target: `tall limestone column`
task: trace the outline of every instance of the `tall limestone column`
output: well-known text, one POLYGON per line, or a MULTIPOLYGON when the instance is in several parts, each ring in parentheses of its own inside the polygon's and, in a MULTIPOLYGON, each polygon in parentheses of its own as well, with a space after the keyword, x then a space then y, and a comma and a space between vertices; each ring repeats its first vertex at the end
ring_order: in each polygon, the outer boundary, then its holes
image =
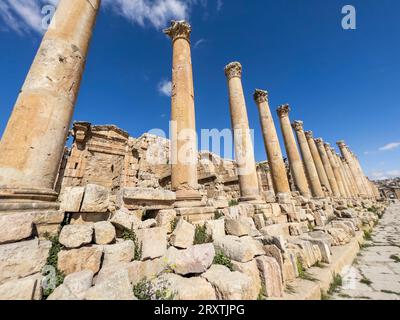
POLYGON ((338 184, 335 177, 332 167, 325 148, 323 140, 320 138, 316 138, 315 141, 317 147, 323 164, 332 190, 333 196, 338 197, 342 196, 341 195, 338 184))
POLYGON ((347 179, 343 170, 342 164, 334 148, 331 147, 330 146, 332 155, 337 167, 338 167, 338 170, 342 179, 343 184, 347 198, 351 198, 352 196, 351 190, 347 179))
POLYGON ((360 174, 356 163, 350 152, 347 147, 344 141, 338 141, 337 144, 340 150, 342 155, 346 160, 349 166, 354 179, 356 183, 359 195, 364 198, 368 196, 368 194, 366 190, 364 185, 362 176, 360 174))
POLYGON ((373 198, 374 196, 368 179, 364 173, 358 158, 354 153, 350 151, 353 157, 358 169, 360 175, 364 184, 366 192, 367 192, 368 196, 373 198))
POLYGON ((346 170, 339 154, 336 153, 336 151, 332 151, 335 153, 333 153, 336 159, 336 161, 340 168, 345 186, 346 190, 350 196, 351 197, 356 197, 356 195, 346 170))
POLYGON ((241 196, 240 201, 260 201, 261 197, 259 192, 254 153, 250 132, 249 123, 247 113, 246 104, 244 96, 241 78, 242 74, 242 65, 238 62, 232 62, 225 67, 225 73, 228 83, 229 96, 231 119, 232 128, 234 136, 234 143, 241 196))
POLYGON ((85 64, 92 34, 100 4, 100 0, 60 0, 55 15, 44 37, 17 99, 16 103, 0 143, 0 199, 19 199, 45 201, 54 201, 57 197, 54 187, 78 93, 85 64))
POLYGON ((329 143, 325 143, 324 146, 329 160, 338 186, 341 197, 346 198, 348 197, 346 193, 346 192, 342 178, 341 174, 340 176, 340 171, 338 166, 332 153, 331 148, 329 143))
POLYGON ((310 192, 302 161, 296 143, 289 117, 290 108, 287 104, 279 107, 277 111, 278 115, 280 119, 281 128, 284 139, 285 145, 290 167, 291 172, 293 176, 294 182, 298 191, 305 197, 310 197, 310 192))
POLYGON ((311 190, 314 197, 320 198, 324 197, 324 193, 319 179, 317 170, 315 165, 305 134, 302 121, 294 121, 292 126, 296 133, 298 143, 300 147, 300 151, 302 156, 303 162, 308 179, 311 190))
POLYGON ((356 183, 352 174, 350 168, 348 164, 344 158, 345 157, 340 157, 344 168, 346 172, 348 178, 352 187, 353 193, 355 197, 359 197, 359 192, 356 183))
POLYGON ((320 181, 322 186, 326 188, 331 195, 332 193, 332 189, 330 185, 329 180, 322 162, 321 157, 318 151, 318 149, 314 140, 312 131, 306 131, 305 134, 308 143, 314 162, 319 178, 320 181))
POLYGON ((275 192, 278 193, 290 193, 290 188, 283 159, 282 153, 276 129, 269 105, 268 100, 268 95, 267 91, 256 89, 254 95, 254 99, 258 107, 259 111, 261 125, 263 134, 264 142, 273 183, 275 192))
POLYGON ((172 21, 170 27, 163 32, 172 39, 173 55, 172 79, 171 116, 171 124, 172 128, 171 141, 171 172, 172 190, 176 191, 177 200, 197 201, 201 198, 198 188, 197 165, 197 143, 195 121, 195 116, 194 93, 190 42, 191 26, 185 21, 172 21))

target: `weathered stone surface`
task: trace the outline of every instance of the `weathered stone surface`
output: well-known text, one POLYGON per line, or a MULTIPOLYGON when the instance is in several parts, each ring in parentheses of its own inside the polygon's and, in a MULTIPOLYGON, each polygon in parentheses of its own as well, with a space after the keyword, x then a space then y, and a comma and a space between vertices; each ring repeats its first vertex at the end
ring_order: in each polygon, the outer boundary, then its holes
POLYGON ((288 224, 273 224, 275 225, 270 225, 263 228, 260 231, 262 235, 270 237, 275 236, 284 236, 284 235, 288 236, 289 234, 288 224))
POLYGON ((84 270, 82 271, 70 274, 69 275, 65 277, 63 284, 65 286, 69 289, 71 293, 81 299, 83 299, 85 291, 86 291, 92 286, 94 274, 93 271, 89 270, 84 270))
POLYGON ((158 227, 156 228, 146 229, 142 229, 137 231, 137 235, 139 242, 142 247, 142 260, 152 259, 162 257, 166 253, 167 247, 167 235, 165 227, 158 227))
POLYGON ((81 208, 81 212, 97 212, 99 213, 108 211, 109 201, 109 189, 105 187, 93 184, 87 184, 86 186, 81 208))
POLYGON ((214 240, 219 237, 224 237, 225 235, 225 220, 223 219, 220 219, 216 220, 212 220, 206 221, 205 226, 206 224, 206 232, 209 237, 213 240, 214 240))
POLYGON ((326 230, 328 233, 333 239, 332 245, 335 246, 345 245, 351 241, 351 235, 341 228, 337 228, 331 227, 332 228, 327 228, 326 230))
POLYGON ((110 221, 114 226, 120 229, 128 229, 126 230, 138 229, 141 223, 141 222, 135 215, 131 214, 129 214, 129 211, 122 209, 115 212, 110 221))
POLYGON ((261 291, 262 286, 259 271, 257 265, 256 260, 251 260, 251 261, 243 263, 235 261, 232 261, 233 269, 233 271, 237 271, 242 273, 245 274, 250 277, 252 285, 251 288, 252 292, 251 295, 254 296, 258 296, 261 291))
POLYGON ((0 244, 19 241, 28 238, 32 235, 33 219, 33 215, 25 212, 19 213, 13 213, 4 215, 0 215, 0 244))
POLYGON ((163 210, 160 210, 156 217, 157 225, 159 227, 165 227, 168 233, 170 233, 173 231, 171 227, 172 223, 176 217, 176 211, 172 209, 167 209, 163 210))
POLYGON ((0 245, 0 284, 16 279, 26 277, 41 272, 42 269, 46 262, 51 244, 49 241, 40 241, 37 239, 32 240, 0 245))
POLYGON ((61 201, 60 209, 65 212, 80 212, 80 210, 85 190, 85 187, 65 187, 60 197, 60 203, 61 201))
POLYGON ((253 294, 255 291, 252 287, 252 282, 250 277, 242 273, 236 271, 232 272, 224 266, 220 265, 213 265, 207 272, 202 275, 208 282, 212 284, 216 292, 217 298, 220 300, 255 300, 258 296, 253 294))
POLYGON ((63 250, 58 253, 58 269, 62 272, 67 275, 77 272, 85 270, 90 270, 95 274, 99 271, 101 263, 103 252, 103 248, 100 246, 88 246, 77 249, 63 250))
POLYGON ((157 226, 157 221, 154 219, 148 219, 144 221, 143 220, 139 227, 139 229, 145 229, 152 228, 157 226))
POLYGON ((85 300, 136 300, 133 294, 133 288, 130 281, 128 271, 123 269, 116 272, 105 280, 86 291, 85 296, 85 300))
POLYGON ((24 278, 10 281, 0 285, 0 300, 41 300, 41 280, 42 276, 39 274, 24 278))
POLYGON ((54 290, 50 296, 46 299, 51 301, 56 300, 66 301, 66 300, 70 301, 77 300, 82 300, 77 296, 71 292, 71 291, 66 285, 62 284, 54 290))
POLYGON ((109 244, 115 241, 116 235, 116 231, 114 226, 110 222, 106 221, 101 221, 103 222, 98 222, 94 224, 94 239, 96 244, 103 245, 109 244))
POLYGON ((193 245, 194 238, 195 234, 195 227, 191 224, 187 222, 183 219, 180 219, 176 226, 176 227, 171 236, 170 240, 170 244, 176 247, 176 248, 185 249, 193 245))
POLYGON ((256 226, 257 229, 263 229, 261 228, 265 227, 265 222, 264 215, 262 214, 256 214, 254 217, 254 222, 256 226))
POLYGON ((174 192, 168 190, 149 188, 137 188, 123 188, 123 196, 124 200, 136 201, 144 204, 159 201, 173 202, 176 200, 176 196, 174 192))
POLYGON ((201 245, 196 245, 184 250, 178 250, 173 247, 169 247, 167 254, 168 264, 172 270, 176 273, 181 275, 196 274, 200 274, 206 271, 211 265, 213 261, 215 254, 215 250, 213 244, 203 244, 201 245))
POLYGON ((321 231, 313 231, 308 233, 307 232, 307 236, 312 238, 315 239, 321 240, 328 244, 328 246, 331 246, 333 244, 334 240, 327 232, 321 231))
POLYGON ((283 286, 282 282, 283 276, 282 278, 281 270, 278 263, 274 258, 266 256, 262 256, 256 258, 257 265, 260 272, 263 288, 265 288, 265 293, 267 297, 279 297, 283 296, 283 286))
POLYGON ((241 238, 233 236, 228 235, 228 236, 221 237, 214 240, 214 244, 216 251, 220 250, 224 252, 227 256, 233 260, 240 262, 247 262, 253 259, 256 254, 255 248, 253 244, 247 241, 243 241, 241 238))
POLYGON ((330 248, 330 242, 324 240, 308 237, 310 236, 304 236, 301 238, 310 242, 314 245, 317 245, 319 249, 321 256, 321 261, 325 263, 331 263, 332 259, 331 255, 332 255, 330 248))
POLYGON ((175 300, 216 300, 216 294, 214 289, 212 285, 203 278, 199 277, 184 278, 184 277, 174 274, 164 274, 154 281, 155 288, 168 288, 169 292, 173 294, 175 300))
POLYGON ((284 265, 283 256, 281 250, 275 245, 266 245, 263 247, 267 256, 274 258, 277 262, 280 268, 282 273, 282 277, 283 277, 283 273, 284 265))
POLYGON ((250 234, 250 227, 248 223, 242 218, 238 218, 240 219, 226 219, 225 222, 225 226, 226 232, 227 234, 240 237, 241 236, 245 236, 250 234))
POLYGON ((116 244, 103 246, 104 255, 103 262, 103 267, 105 267, 119 263, 130 262, 134 259, 135 249, 135 245, 132 240, 128 240, 116 244))
POLYGON ((78 248, 84 245, 91 243, 93 238, 93 226, 90 224, 84 224, 80 225, 67 225, 62 228, 59 238, 59 242, 67 248, 78 248))

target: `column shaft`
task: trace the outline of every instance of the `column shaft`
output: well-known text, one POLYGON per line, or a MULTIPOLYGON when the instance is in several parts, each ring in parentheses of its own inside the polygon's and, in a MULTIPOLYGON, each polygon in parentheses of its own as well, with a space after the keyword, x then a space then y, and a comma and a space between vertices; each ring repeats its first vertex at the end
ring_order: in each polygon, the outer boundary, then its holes
POLYGON ((280 119, 281 128, 284 139, 287 154, 289 161, 290 168, 294 181, 296 188, 302 195, 306 197, 310 197, 310 192, 305 172, 298 148, 297 147, 293 131, 291 125, 289 117, 290 108, 287 104, 279 107, 277 111, 280 119))
POLYGON ((237 166, 241 196, 241 201, 252 201, 261 199, 258 184, 254 154, 250 131, 246 105, 243 90, 241 78, 242 72, 242 67, 240 63, 236 62, 233 62, 225 67, 225 74, 227 78, 229 95, 230 108, 232 128, 234 136, 235 155, 237 166))
POLYGON ((341 197, 346 198, 347 198, 347 196, 342 179, 341 174, 340 176, 339 168, 336 163, 334 158, 329 144, 325 143, 325 149, 329 160, 335 177, 339 190, 341 197))
POLYGON ((172 190, 176 191, 177 200, 197 200, 201 198, 198 188, 197 165, 198 160, 197 149, 197 140, 195 122, 195 115, 194 94, 193 79, 191 55, 190 40, 191 27, 186 21, 172 21, 170 28, 163 31, 172 39, 173 52, 172 73, 171 121, 172 130, 171 139, 171 176, 172 190))
POLYGON ((331 147, 331 151, 335 162, 338 168, 343 184, 347 198, 351 198, 352 196, 349 184, 344 173, 342 165, 338 155, 337 155, 336 151, 332 148, 331 147))
POLYGON ((259 110, 260 119, 264 142, 273 183, 274 189, 276 193, 290 193, 290 188, 283 159, 282 153, 276 129, 269 105, 268 100, 268 95, 266 91, 256 90, 254 94, 254 98, 259 110))
POLYGON ((303 122, 299 121, 295 121, 293 124, 293 127, 296 133, 298 144, 299 144, 304 166, 310 187, 311 187, 312 195, 315 197, 320 198, 324 197, 324 193, 319 179, 317 170, 307 141, 303 127, 303 122))
POLYGON ((0 143, 0 197, 16 197, 37 200, 55 200, 57 196, 53 190, 62 156, 79 89, 87 55, 88 49, 100 4, 100 0, 60 0, 55 15, 49 28, 45 35, 18 97, 12 113, 0 143))
POLYGON ((358 190, 357 185, 351 172, 349 165, 345 159, 343 158, 345 157, 341 157, 342 162, 347 173, 347 175, 351 183, 353 190, 354 193, 356 197, 359 197, 360 195, 358 190))

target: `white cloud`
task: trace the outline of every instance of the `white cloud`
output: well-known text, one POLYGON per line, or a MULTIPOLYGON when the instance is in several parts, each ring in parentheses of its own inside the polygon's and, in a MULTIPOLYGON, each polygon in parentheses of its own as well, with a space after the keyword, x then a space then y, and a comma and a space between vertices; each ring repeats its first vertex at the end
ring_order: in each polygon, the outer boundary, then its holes
POLYGON ((400 177, 400 170, 390 170, 386 171, 380 170, 379 171, 375 171, 371 173, 370 178, 373 180, 382 180, 389 179, 397 177, 400 177))
POLYGON ((223 1, 221 0, 217 0, 217 11, 220 11, 222 9, 223 5, 223 1))
POLYGON ((400 142, 391 142, 393 143, 389 143, 384 146, 378 149, 381 151, 388 151, 393 150, 399 147, 400 147, 400 142))
POLYGON ((172 82, 168 80, 162 80, 158 85, 158 90, 160 94, 170 97, 172 93, 172 82))
POLYGON ((203 43, 207 42, 206 41, 205 39, 198 39, 200 40, 196 41, 193 47, 196 49, 197 47, 203 43))

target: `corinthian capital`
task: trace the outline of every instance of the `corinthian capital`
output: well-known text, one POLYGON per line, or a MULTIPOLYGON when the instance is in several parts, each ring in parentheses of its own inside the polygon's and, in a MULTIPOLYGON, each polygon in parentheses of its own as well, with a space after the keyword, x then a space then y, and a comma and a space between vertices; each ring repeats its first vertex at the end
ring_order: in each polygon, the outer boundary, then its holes
POLYGON ((256 103, 268 102, 268 92, 264 90, 258 89, 256 89, 253 96, 256 103))
POLYGON ((342 140, 339 141, 335 144, 337 144, 339 148, 345 148, 346 146, 345 142, 342 140))
POLYGON ((294 121, 292 124, 292 128, 296 131, 302 131, 303 129, 303 121, 294 121))
POLYGON ((284 104, 284 105, 279 106, 277 110, 278 116, 281 117, 288 116, 288 115, 290 111, 290 106, 288 104, 284 104))
POLYGON ((317 138, 316 137, 315 142, 317 145, 322 145, 323 147, 324 142, 322 138, 317 138))
POLYGON ((238 62, 231 62, 225 67, 224 71, 227 78, 229 80, 232 78, 237 77, 241 78, 242 74, 242 65, 238 62))
POLYGON ((166 34, 174 41, 177 39, 182 38, 187 40, 190 41, 190 35, 192 30, 190 24, 187 22, 183 20, 182 21, 178 21, 172 20, 169 28, 162 30, 166 34))
POLYGON ((306 138, 309 139, 313 139, 313 132, 311 131, 305 131, 306 138))

